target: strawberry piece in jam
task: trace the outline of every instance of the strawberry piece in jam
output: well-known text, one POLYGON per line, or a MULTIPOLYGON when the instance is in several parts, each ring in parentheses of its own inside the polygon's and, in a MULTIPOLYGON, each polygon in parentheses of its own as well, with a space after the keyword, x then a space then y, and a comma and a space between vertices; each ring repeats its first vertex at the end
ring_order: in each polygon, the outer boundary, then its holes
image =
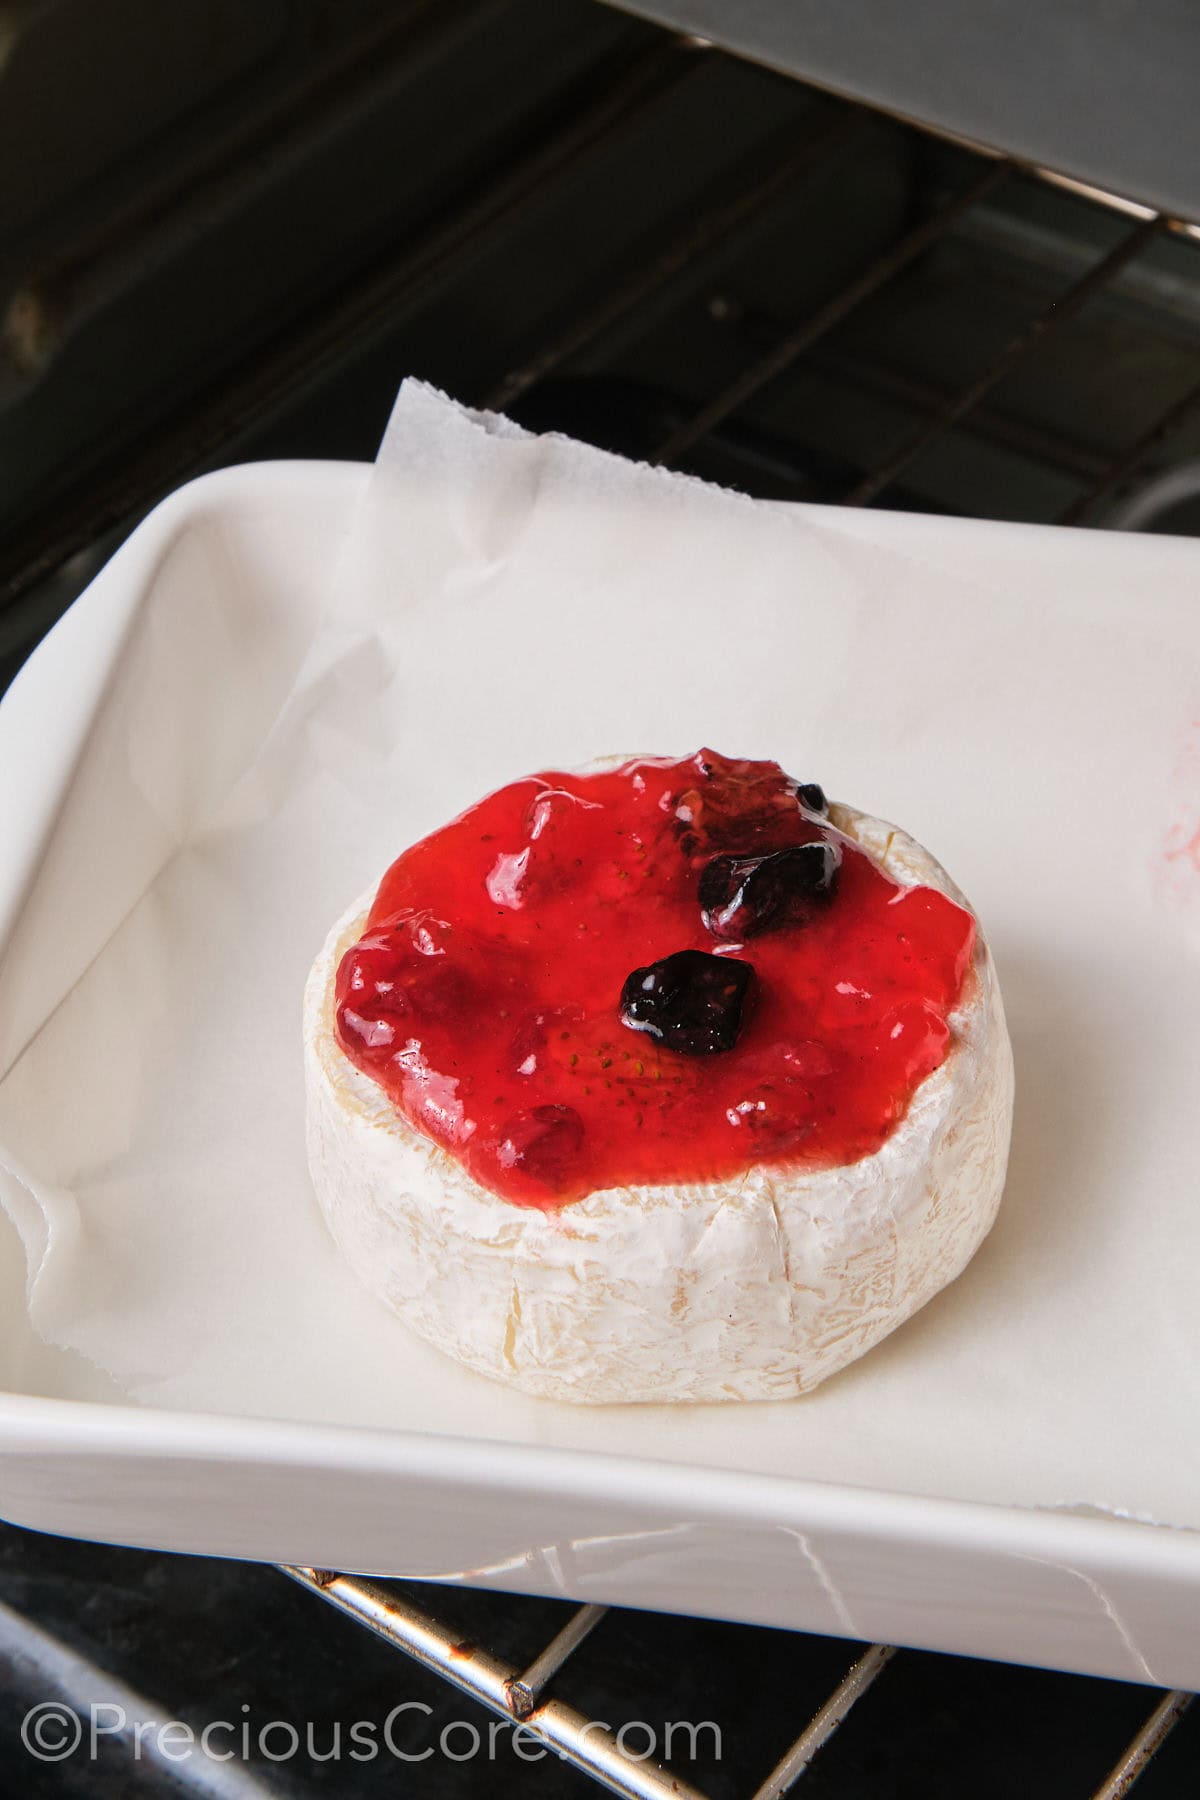
POLYGON ((916 1086, 944 1060, 975 944, 973 917, 934 889, 899 887, 831 826, 820 788, 795 784, 775 763, 726 759, 707 749, 685 760, 644 759, 592 774, 542 774, 503 788, 404 853, 384 875, 361 939, 344 956, 336 976, 336 1032, 348 1058, 383 1087, 402 1116, 449 1151, 486 1189, 515 1204, 555 1208, 604 1187, 726 1180, 757 1164, 814 1168, 852 1162, 879 1149, 903 1116, 916 1086))

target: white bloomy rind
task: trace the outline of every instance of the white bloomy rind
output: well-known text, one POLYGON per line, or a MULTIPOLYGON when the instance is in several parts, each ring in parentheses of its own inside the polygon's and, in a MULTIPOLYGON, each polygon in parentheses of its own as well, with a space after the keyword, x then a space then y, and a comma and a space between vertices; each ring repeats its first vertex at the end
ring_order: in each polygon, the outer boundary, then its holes
MULTIPOLYGON (((487 1192, 448 1154, 401 1118, 378 1085, 354 1067, 335 1040, 333 990, 340 955, 361 935, 370 895, 336 923, 308 978, 304 1017, 309 1161, 317 1196, 335 1241, 360 1280, 432 1345, 486 1375, 542 1397, 589 1403, 784 1399, 802 1394, 868 1350, 959 1274, 987 1234, 999 1206, 1008 1154, 1013 1087, 1011 1050, 992 961, 981 934, 945 1061, 918 1088, 901 1123, 877 1153, 855 1163, 817 1171, 756 1167, 740 1178, 675 1187, 608 1188, 550 1212, 518 1207, 487 1192)), ((932 886, 966 904, 939 864, 905 833, 841 805, 832 807, 831 820, 898 884, 932 886)))

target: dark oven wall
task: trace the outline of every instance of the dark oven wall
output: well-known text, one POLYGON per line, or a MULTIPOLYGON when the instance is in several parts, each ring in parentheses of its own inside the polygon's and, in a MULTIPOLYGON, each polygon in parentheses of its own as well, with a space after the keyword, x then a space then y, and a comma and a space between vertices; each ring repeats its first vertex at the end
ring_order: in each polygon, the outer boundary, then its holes
POLYGON ((210 465, 267 455, 372 456, 397 381, 414 371, 458 394, 638 455, 670 460, 762 496, 857 500, 1030 521, 1102 512, 1143 463, 1187 461, 1200 442, 1192 401, 1200 314, 1200 261, 1194 240, 587 0, 361 0, 350 16, 327 0, 180 0, 169 9, 134 0, 104 9, 62 0, 7 9, 0 86, 0 654, 5 677, 120 531, 168 487, 210 465))

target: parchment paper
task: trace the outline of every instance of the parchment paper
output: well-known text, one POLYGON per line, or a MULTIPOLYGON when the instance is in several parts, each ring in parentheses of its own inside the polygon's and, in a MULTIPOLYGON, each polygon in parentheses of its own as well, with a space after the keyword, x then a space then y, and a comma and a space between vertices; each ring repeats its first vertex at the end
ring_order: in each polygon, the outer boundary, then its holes
POLYGON ((0 1081, 0 1192, 27 1245, 32 1323, 48 1342, 80 1352, 144 1403, 411 1428, 606 1450, 1010 1503, 1093 1506, 1200 1527, 1200 1200, 1196 1180, 1200 1036, 1200 555, 1195 544, 762 505, 555 438, 534 438, 405 384, 325 612, 282 607, 217 536, 173 553, 198 560, 187 607, 151 592, 137 618, 40 878, 0 971, 0 1002, 34 1008, 65 917, 99 894, 115 928, 62 1002, 45 977, 46 1018, 0 1081), (911 830, 937 853, 977 905, 998 961, 1015 1046, 1019 1110, 1001 1221, 965 1276, 885 1344, 805 1400, 771 1405, 580 1410, 521 1398, 451 1366, 355 1287, 328 1241, 305 1174, 299 1018, 303 977, 331 921, 406 844, 502 780, 610 752, 683 753, 707 742, 728 753, 776 757, 798 776, 911 830))

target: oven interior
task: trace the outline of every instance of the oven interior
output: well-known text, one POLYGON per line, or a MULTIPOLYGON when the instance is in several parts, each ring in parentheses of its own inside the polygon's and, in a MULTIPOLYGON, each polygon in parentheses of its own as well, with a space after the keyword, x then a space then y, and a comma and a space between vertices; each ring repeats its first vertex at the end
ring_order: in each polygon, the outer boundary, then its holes
MULTIPOLYGON (((1200 229, 889 117, 586 0, 359 0, 351 16, 330 0, 22 1, 0 11, 0 688, 139 517, 176 484, 208 468, 258 457, 372 458, 398 382, 415 372, 466 401, 764 496, 1106 528, 1200 532, 1200 229)), ((206 1786, 214 1772, 137 1761, 115 1740, 92 1767, 32 1765, 18 1750, 19 1721, 32 1697, 117 1691, 185 1721, 240 1706, 264 1718, 381 1719, 399 1697, 429 1706, 428 1721, 493 1717, 495 1668, 581 1719, 717 1721, 722 1753, 675 1764, 676 1784, 636 1754, 599 1768, 568 1719, 557 1757, 527 1761, 504 1736, 495 1759, 406 1763, 401 1779, 427 1794, 693 1793, 724 1800, 779 1794, 918 1796, 1180 1795, 1200 1790, 1200 1715, 1185 1716, 1187 1696, 1059 1674, 744 1627, 405 1583, 379 1584, 84 1545, 0 1527, 0 1642, 8 1674, 0 1694, 0 1793, 383 1792, 397 1781, 394 1761, 251 1760, 245 1789, 206 1786)))

